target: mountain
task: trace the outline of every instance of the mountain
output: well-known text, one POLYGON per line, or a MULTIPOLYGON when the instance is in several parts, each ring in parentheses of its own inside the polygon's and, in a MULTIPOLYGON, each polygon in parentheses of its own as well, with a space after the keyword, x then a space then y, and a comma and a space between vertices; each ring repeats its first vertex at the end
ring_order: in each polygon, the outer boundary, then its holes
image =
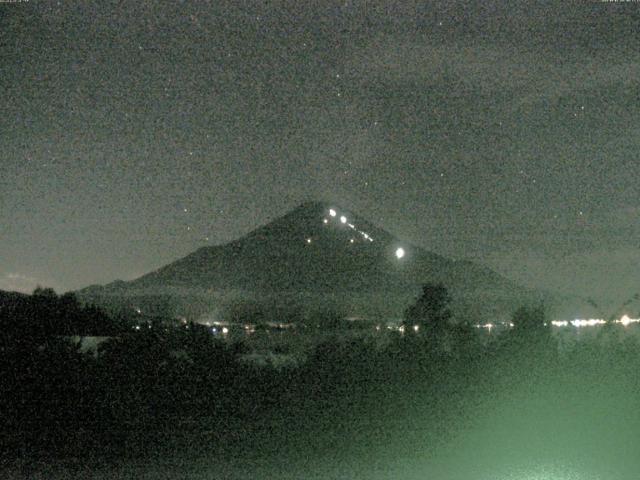
POLYGON ((106 298, 119 298, 153 303, 153 297, 173 305, 173 314, 184 314, 197 302, 199 315, 209 309, 220 313, 241 301, 258 302, 273 309, 293 308, 300 310, 332 307, 350 316, 398 318, 419 292, 422 284, 428 282, 441 282, 451 290, 454 300, 453 311, 460 317, 506 318, 518 304, 534 300, 538 294, 517 285, 484 266, 467 261, 455 261, 404 242, 351 211, 322 202, 310 202, 301 205, 283 216, 230 243, 201 248, 185 257, 130 282, 119 281, 105 286, 89 287, 79 292, 81 296, 103 304, 106 298))

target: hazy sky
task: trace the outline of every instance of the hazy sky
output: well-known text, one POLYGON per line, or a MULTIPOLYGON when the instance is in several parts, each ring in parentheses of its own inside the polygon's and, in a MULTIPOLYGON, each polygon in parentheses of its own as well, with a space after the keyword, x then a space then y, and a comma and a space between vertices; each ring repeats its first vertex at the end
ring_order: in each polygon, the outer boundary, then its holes
POLYGON ((305 199, 326 199, 353 210, 402 238, 447 256, 475 258, 520 281, 583 293, 640 290, 640 174, 640 2, 389 1, 291 2, 211 1, 107 1, 49 2, 33 0, 0 5, 0 289, 31 290, 37 282, 62 290, 138 276, 205 245, 229 241, 282 214, 305 199))

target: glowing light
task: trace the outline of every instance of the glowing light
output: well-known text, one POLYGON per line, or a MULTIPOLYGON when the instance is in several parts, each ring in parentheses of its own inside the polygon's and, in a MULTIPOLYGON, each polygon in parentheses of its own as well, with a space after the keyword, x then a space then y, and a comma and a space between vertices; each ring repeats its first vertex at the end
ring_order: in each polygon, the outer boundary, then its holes
POLYGON ((414 332, 418 332, 419 330, 419 325, 414 325, 413 328, 414 332))
POLYGON ((354 239, 352 237, 350 240, 350 243, 354 243, 354 239))
POLYGON ((306 240, 307 244, 309 244, 313 241, 312 240, 311 238, 307 238, 306 240))
POLYGON ((330 208, 329 213, 331 217, 335 217, 337 214, 335 210, 330 208))
POLYGON ((400 247, 396 249, 395 254, 398 259, 400 259, 404 257, 405 253, 404 249, 401 247, 400 247))
POLYGON ((621 318, 618 322, 619 323, 626 327, 632 323, 635 323, 640 322, 640 319, 633 319, 629 317, 629 316, 625 314, 621 318))
POLYGON ((223 327, 222 329, 222 333, 224 334, 228 334, 229 330, 227 327, 223 327))
POLYGON ((247 334, 251 334, 255 332, 255 327, 252 325, 244 325, 244 329, 247 334))
POLYGON ((486 323, 488 324, 477 324, 476 323, 475 328, 482 329, 488 329, 490 332, 493 327, 494 329, 494 324, 490 323, 486 323))
POLYGON ((564 327, 568 326, 569 322, 567 321, 551 321, 552 325, 558 327, 564 327))
POLYGON ((340 220, 342 224, 346 224, 347 222, 347 218, 345 216, 341 216, 340 219, 340 220))
POLYGON ((323 221, 324 224, 327 224, 328 223, 328 219, 324 218, 323 221))
POLYGON ((601 319, 575 319, 570 322, 574 327, 578 327, 593 326, 604 324, 606 323, 606 321, 601 319))
POLYGON ((372 242, 373 240, 368 234, 368 233, 361 231, 358 232, 363 236, 364 239, 372 242))

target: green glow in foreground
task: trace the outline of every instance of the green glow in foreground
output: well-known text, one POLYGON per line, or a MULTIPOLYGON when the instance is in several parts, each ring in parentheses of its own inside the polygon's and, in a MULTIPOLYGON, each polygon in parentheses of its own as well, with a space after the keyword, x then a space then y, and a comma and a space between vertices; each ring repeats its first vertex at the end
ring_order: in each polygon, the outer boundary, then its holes
MULTIPOLYGON (((601 480, 601 477, 593 474, 586 474, 583 472, 567 466, 546 466, 544 467, 528 467, 517 469, 504 474, 492 476, 491 479, 512 480, 601 480)), ((489 480, 490 476, 485 478, 489 480)))

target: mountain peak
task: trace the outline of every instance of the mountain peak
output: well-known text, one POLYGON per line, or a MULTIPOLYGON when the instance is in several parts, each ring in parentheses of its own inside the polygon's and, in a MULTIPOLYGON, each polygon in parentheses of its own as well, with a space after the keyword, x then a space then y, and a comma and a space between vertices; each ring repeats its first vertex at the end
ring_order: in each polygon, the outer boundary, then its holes
POLYGON ((317 201, 310 201, 301 204, 284 215, 248 234, 245 238, 252 238, 269 236, 273 238, 285 236, 290 240, 303 237, 307 238, 331 232, 335 233, 341 231, 349 237, 355 239, 353 243, 358 240, 373 241, 371 230, 375 230, 381 237, 389 238, 389 235, 350 211, 332 203, 317 201))

